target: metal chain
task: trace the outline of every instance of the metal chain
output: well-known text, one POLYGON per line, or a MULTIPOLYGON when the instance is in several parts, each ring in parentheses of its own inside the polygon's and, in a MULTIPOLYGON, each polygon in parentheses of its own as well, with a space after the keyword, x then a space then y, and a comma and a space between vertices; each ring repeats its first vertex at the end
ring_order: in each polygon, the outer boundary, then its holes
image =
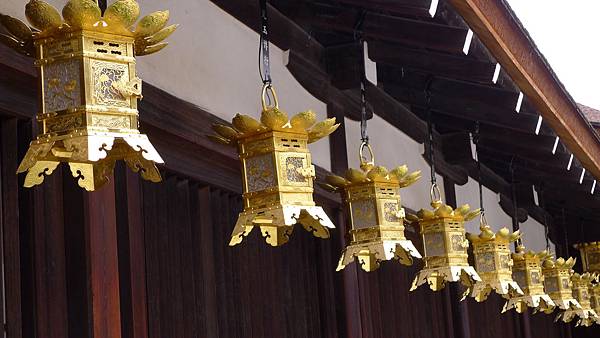
POLYGON ((473 142, 475 146, 475 159, 477 163, 478 178, 479 196, 479 201, 481 213, 482 217, 484 217, 485 211, 483 200, 483 193, 482 176, 481 163, 479 153, 480 131, 480 123, 478 120, 475 124, 475 131, 472 136, 473 142))
POLYGON ((103 15, 107 8, 107 0, 97 0, 97 3, 101 10, 101 12, 103 15))
POLYGON ((430 166, 430 170, 431 182, 432 186, 437 186, 436 172, 435 167, 435 159, 433 139, 433 132, 434 126, 432 120, 432 115, 430 106, 431 100, 431 94, 429 88, 430 80, 425 90, 426 114, 427 118, 428 138, 428 147, 430 166))
POLYGON ((565 250, 564 255, 567 256, 569 255, 568 233, 567 229, 565 216, 564 207, 562 209, 562 219, 564 235, 565 243, 565 250))
POLYGON ((259 0, 260 13, 261 21, 260 38, 259 49, 259 71, 261 79, 264 85, 270 86, 272 82, 270 67, 270 57, 269 48, 268 27, 267 4, 267 0, 259 0))
MULTIPOLYGON (((365 81, 366 83, 364 64, 364 60, 361 58, 360 62, 361 66, 361 81, 360 85, 361 107, 361 121, 360 125, 361 137, 362 142, 369 145, 369 138, 367 132, 367 111, 366 92, 366 88, 365 81)), ((361 39, 361 48, 363 52, 362 54, 364 55, 364 43, 361 39)))
MULTIPOLYGON (((509 169, 511 177, 511 191, 513 206, 513 231, 519 230, 520 226, 519 227, 518 212, 517 196, 514 175, 514 157, 510 161, 509 169)), ((521 246, 523 244, 521 235, 517 240, 517 246, 521 246)))
POLYGON ((538 198, 540 206, 544 212, 544 227, 545 233, 546 249, 549 253, 550 248, 549 231, 549 226, 548 222, 547 213, 545 207, 544 189, 543 185, 539 187, 539 189, 538 198))

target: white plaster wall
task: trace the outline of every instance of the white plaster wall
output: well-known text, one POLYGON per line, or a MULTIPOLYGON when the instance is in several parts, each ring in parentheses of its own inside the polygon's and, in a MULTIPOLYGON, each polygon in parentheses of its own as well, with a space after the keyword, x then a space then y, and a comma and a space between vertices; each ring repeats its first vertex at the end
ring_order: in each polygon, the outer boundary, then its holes
MULTIPOLYGON (((422 156, 423 152, 423 145, 416 142, 399 130, 392 126, 386 121, 376 115, 372 119, 368 121, 368 132, 370 140, 375 156, 376 165, 380 165, 384 166, 390 170, 398 166, 405 164, 409 167, 409 172, 421 170, 422 174, 422 178, 411 186, 404 188, 401 192, 403 205, 414 210, 429 207, 430 175, 429 166, 422 156)), ((349 166, 353 168, 358 168, 360 163, 358 152, 361 143, 360 134, 360 122, 345 118, 346 130, 346 139, 348 151, 349 166)), ((437 178, 443 197, 443 178, 438 175, 437 178)))
MULTIPOLYGON (((174 0, 145 0, 139 2, 142 9, 142 16, 157 10, 169 9, 171 14, 170 23, 180 23, 179 29, 167 40, 171 44, 159 53, 138 58, 138 73, 142 79, 178 97, 193 103, 219 117, 229 121, 238 112, 259 117, 261 83, 258 71, 258 49, 259 35, 207 0, 190 1, 174 0)), ((272 75, 279 98, 280 106, 291 115, 309 109, 315 110, 320 119, 326 118, 326 105, 309 94, 293 77, 285 67, 284 62, 283 51, 271 45, 272 75)), ((311 145, 314 164, 330 169, 329 142, 327 138, 311 145)), ((24 20, 25 0, 3 0, 0 4, 0 12, 24 20)), ((45 0, 61 10, 67 0, 45 0)))
MULTIPOLYGON (((495 231, 505 227, 512 229, 512 222, 511 217, 506 214, 501 208, 499 204, 499 197, 496 193, 483 186, 483 200, 486 218, 488 224, 495 231)), ((457 203, 458 205, 469 204, 473 210, 480 207, 478 182, 470 177, 468 183, 462 186, 456 186, 457 203)), ((479 222, 475 220, 466 224, 466 231, 474 233, 479 233, 479 222)))

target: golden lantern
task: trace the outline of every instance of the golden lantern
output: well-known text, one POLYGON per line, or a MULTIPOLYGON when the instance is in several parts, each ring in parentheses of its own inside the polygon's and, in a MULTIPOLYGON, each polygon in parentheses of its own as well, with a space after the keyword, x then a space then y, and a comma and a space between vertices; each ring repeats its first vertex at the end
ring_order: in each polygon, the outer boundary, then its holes
POLYGON ((404 236, 404 223, 405 213, 401 203, 400 189, 411 185, 421 177, 420 171, 409 173, 406 165, 398 167, 388 172, 387 168, 380 166, 375 166, 371 146, 364 142, 360 148, 360 170, 354 169, 349 169, 344 177, 332 175, 326 177, 326 183, 320 185, 330 191, 340 193, 350 219, 352 229, 348 232, 353 236, 350 244, 342 252, 337 269, 338 272, 357 257, 362 269, 369 272, 377 269, 382 261, 394 259, 405 265, 412 265, 413 257, 421 258, 420 254, 411 241, 404 236), (371 159, 368 163, 362 154, 364 148, 369 149, 371 159))
POLYGON ((575 248, 579 250, 582 261, 583 271, 593 273, 600 273, 600 242, 591 242, 587 243, 582 243, 574 245, 575 248))
POLYGON ((251 231, 255 227, 259 227, 267 243, 273 246, 279 246, 288 242, 294 225, 299 223, 316 237, 329 238, 328 228, 335 228, 321 207, 316 206, 313 200, 313 181, 315 171, 307 145, 327 136, 336 130, 340 124, 335 124, 335 118, 331 118, 315 124, 317 115, 312 111, 300 112, 288 121, 288 115, 279 108, 275 91, 270 85, 264 85, 262 93, 262 112, 260 122, 249 116, 237 114, 232 121, 233 127, 215 123, 213 128, 218 135, 208 136, 214 141, 224 144, 237 147, 242 164, 244 210, 240 215, 231 236, 230 247, 239 244, 251 231), (268 106, 266 100, 269 93, 274 105, 268 106))
POLYGON ((445 287, 446 282, 454 282, 461 281, 463 285, 469 287, 476 281, 482 281, 473 267, 469 265, 467 251, 469 243, 465 236, 464 222, 474 219, 480 213, 479 209, 471 211, 469 205, 463 205, 455 210, 441 201, 440 194, 436 184, 431 187, 432 210, 421 209, 416 215, 409 215, 408 219, 413 222, 418 223, 424 246, 424 268, 418 273, 413 282, 410 291, 414 290, 426 282, 433 291, 439 291, 445 287))
POLYGON ((39 68, 41 93, 40 102, 41 110, 37 117, 40 127, 40 134, 32 142, 18 169, 18 173, 27 172, 24 187, 30 187, 41 184, 46 176, 51 174, 62 161, 68 163, 72 174, 82 188, 92 192, 107 182, 117 160, 124 160, 132 170, 139 172, 144 179, 156 182, 162 180, 154 163, 164 162, 145 135, 139 132, 137 102, 141 95, 141 80, 136 76, 135 57, 156 52, 168 45, 163 41, 176 29, 176 25, 165 27, 169 17, 169 11, 155 12, 141 19, 135 29, 131 29, 139 16, 140 8, 135 0, 118 0, 106 9, 103 15, 95 0, 70 0, 62 10, 62 17, 54 7, 42 0, 31 0, 26 6, 26 16, 33 28, 29 27, 19 20, 5 15, 0 16, 0 21, 11 35, 0 35, 0 40, 20 53, 35 57, 35 65, 39 68))
POLYGON ((510 307, 511 299, 518 295, 524 294, 519 286, 512 278, 512 272, 513 262, 509 245, 520 238, 519 230, 512 233, 506 228, 502 228, 496 234, 492 231, 490 226, 486 222, 482 214, 480 225, 481 231, 479 235, 468 233, 467 237, 472 244, 476 270, 482 281, 476 281, 464 295, 468 294, 478 302, 485 301, 492 290, 498 294, 509 299, 505 307, 510 307))
POLYGON ((504 311, 514 308, 519 313, 523 313, 528 306, 548 314, 554 310, 555 305, 551 298, 544 292, 544 287, 543 283, 544 279, 542 272, 541 262, 551 255, 546 251, 536 253, 526 250, 524 246, 521 244, 517 246, 516 251, 512 256, 514 262, 513 271, 513 279, 517 282, 524 294, 511 298, 510 303, 505 306, 504 311))
POLYGON ((579 318, 576 326, 590 326, 595 323, 600 324, 600 319, 594 309, 592 309, 591 300, 592 283, 598 276, 587 272, 582 274, 575 273, 570 277, 573 284, 573 295, 580 305, 582 309, 575 310, 579 318))
POLYGON ((544 278, 544 285, 545 291, 559 309, 564 310, 557 315, 556 321, 561 320, 566 323, 571 322, 574 317, 581 313, 582 308, 578 301, 573 296, 571 277, 576 260, 571 257, 569 259, 559 258, 555 260, 550 256, 543 261, 542 267, 542 271, 544 278))

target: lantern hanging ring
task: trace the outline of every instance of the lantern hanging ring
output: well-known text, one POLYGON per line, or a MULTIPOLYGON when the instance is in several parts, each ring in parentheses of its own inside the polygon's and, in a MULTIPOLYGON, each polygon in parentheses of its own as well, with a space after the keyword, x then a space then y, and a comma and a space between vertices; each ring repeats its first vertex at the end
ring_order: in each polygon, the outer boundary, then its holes
POLYGON ((366 165, 367 166, 373 166, 375 162, 375 159, 373 151, 371 146, 367 141, 363 141, 360 146, 359 151, 360 166, 362 167, 366 165), (366 157, 364 153, 365 147, 368 151, 368 157, 366 157))
POLYGON ((262 88, 261 99, 262 107, 263 111, 265 111, 271 109, 279 109, 277 96, 274 88, 271 83, 265 83, 262 88))
POLYGON ((430 193, 431 203, 432 205, 437 204, 441 204, 442 202, 441 193, 437 183, 433 183, 431 186, 430 193))
POLYGON ((480 227, 484 227, 488 225, 487 220, 485 214, 486 213, 482 210, 480 214, 480 227))

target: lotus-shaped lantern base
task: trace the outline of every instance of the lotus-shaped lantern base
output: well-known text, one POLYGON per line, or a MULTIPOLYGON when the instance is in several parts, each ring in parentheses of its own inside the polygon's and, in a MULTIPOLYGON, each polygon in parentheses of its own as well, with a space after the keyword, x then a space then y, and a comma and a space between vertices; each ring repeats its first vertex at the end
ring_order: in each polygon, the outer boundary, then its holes
POLYGON ((568 323, 572 321, 576 317, 581 315, 582 320, 590 316, 582 307, 576 299, 572 298, 570 299, 555 299, 553 300, 555 304, 559 309, 564 310, 557 315, 555 319, 555 322, 562 320, 563 322, 568 323))
POLYGON ((407 265, 412 265, 413 261, 413 257, 418 258, 423 258, 410 240, 380 240, 361 243, 351 244, 343 251, 338 264, 337 271, 341 270, 347 265, 357 258, 363 270, 370 272, 379 268, 381 261, 386 261, 396 259, 402 264, 407 265))
POLYGON ((322 208, 317 206, 282 205, 276 207, 256 209, 240 213, 236 224, 232 233, 229 245, 234 246, 242 242, 245 237, 248 236, 254 227, 259 227, 262 235, 267 243, 273 246, 280 246, 288 242, 295 224, 300 224, 308 231, 312 233, 315 237, 324 238, 329 238, 329 230, 326 228, 334 228, 334 226, 322 208))
POLYGON ((78 179, 79 186, 89 191, 93 191, 101 187, 108 181, 117 160, 124 160, 131 169, 141 174, 142 178, 155 182, 161 181, 161 176, 154 163, 164 163, 161 157, 144 134, 102 133, 73 133, 60 137, 54 137, 50 139, 42 138, 32 141, 26 154, 17 171, 19 173, 27 172, 24 187, 30 187, 41 184, 45 177, 53 173, 59 163, 64 162, 69 164, 72 175, 78 179))
POLYGON ((446 267, 440 267, 424 269, 419 272, 413 282, 410 291, 414 290, 423 284, 427 282, 431 290, 436 291, 442 290, 445 286, 446 282, 455 282, 460 281, 464 286, 469 287, 476 281, 481 281, 481 279, 473 267, 469 266, 448 266, 446 267))
POLYGON ((491 292, 494 291, 498 294, 506 298, 523 295, 523 292, 517 283, 513 281, 502 280, 498 280, 488 281, 482 280, 484 281, 477 281, 465 292, 465 296, 469 295, 474 298, 478 302, 482 302, 486 300, 491 292))
POLYGON ((555 307, 555 304, 549 296, 545 294, 539 295, 527 295, 510 298, 503 308, 502 313, 514 308, 518 313, 522 313, 526 311, 528 307, 534 308, 537 311, 541 311, 547 314, 552 313, 555 307))

